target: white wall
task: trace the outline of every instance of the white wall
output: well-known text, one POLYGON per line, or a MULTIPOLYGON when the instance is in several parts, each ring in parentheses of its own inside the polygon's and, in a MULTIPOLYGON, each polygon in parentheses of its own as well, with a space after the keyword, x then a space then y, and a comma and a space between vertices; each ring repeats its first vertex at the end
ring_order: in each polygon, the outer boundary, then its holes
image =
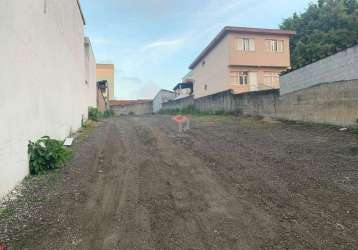
POLYGON ((82 18, 76 0, 0 0, 0 7, 0 90, 0 196, 4 195, 28 174, 28 161, 27 148, 28 140, 34 140, 46 135, 59 139, 65 138, 70 132, 80 128, 82 116, 86 116, 88 107, 96 104, 95 79, 92 71, 95 67, 93 54, 89 56, 90 82, 86 85, 84 31, 82 18))
POLYGON ((156 113, 160 111, 162 107, 162 104, 171 100, 175 99, 175 93, 171 91, 161 89, 154 98, 153 101, 153 112, 156 113))

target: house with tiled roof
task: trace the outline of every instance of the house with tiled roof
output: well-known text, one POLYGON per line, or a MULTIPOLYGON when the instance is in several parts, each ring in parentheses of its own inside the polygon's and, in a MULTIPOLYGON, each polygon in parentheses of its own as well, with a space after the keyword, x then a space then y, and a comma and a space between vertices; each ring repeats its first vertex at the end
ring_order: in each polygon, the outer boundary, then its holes
POLYGON ((274 29, 244 28, 246 27, 225 27, 196 58, 190 66, 190 79, 193 83, 194 87, 194 96, 197 98, 232 89, 234 93, 240 93, 271 89, 279 89, 279 74, 284 71, 290 68, 290 49, 289 44, 291 36, 295 35, 294 31, 274 29))

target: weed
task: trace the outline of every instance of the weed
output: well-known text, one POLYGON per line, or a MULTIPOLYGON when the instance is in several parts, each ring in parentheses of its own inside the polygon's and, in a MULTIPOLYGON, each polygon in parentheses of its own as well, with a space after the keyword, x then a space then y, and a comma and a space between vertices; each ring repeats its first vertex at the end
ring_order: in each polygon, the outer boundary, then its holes
POLYGON ((61 164, 65 163, 65 161, 69 159, 71 155, 71 151, 63 146, 63 141, 54 140, 47 136, 45 136, 35 142, 29 141, 28 150, 29 158, 30 172, 32 175, 36 175, 41 174, 49 170, 57 169, 61 164))
POLYGON ((108 109, 110 110, 106 110, 103 114, 103 117, 107 118, 110 117, 114 116, 114 111, 112 109, 108 109))
POLYGON ((94 107, 89 107, 88 114, 89 119, 94 121, 98 121, 98 120, 100 117, 100 110, 99 112, 98 108, 94 107))
POLYGON ((89 107, 88 114, 89 119, 93 121, 97 121, 102 118, 108 118, 114 116, 114 111, 112 109, 108 109, 103 112, 101 112, 95 107, 89 107))

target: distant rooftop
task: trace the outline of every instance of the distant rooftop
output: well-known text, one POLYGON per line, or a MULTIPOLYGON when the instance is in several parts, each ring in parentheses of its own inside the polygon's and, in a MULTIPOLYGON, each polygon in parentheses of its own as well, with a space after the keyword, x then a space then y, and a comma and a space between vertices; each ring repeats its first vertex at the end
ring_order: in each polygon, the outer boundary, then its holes
POLYGON ((152 102, 152 100, 142 99, 144 100, 110 100, 110 106, 124 106, 136 104, 144 104, 150 102, 152 102))
POLYGON ((97 63, 96 66, 98 68, 114 68, 114 64, 105 64, 97 63))
POLYGON ((178 89, 182 89, 191 88, 192 90, 193 86, 193 83, 185 82, 187 83, 178 83, 173 89, 174 91, 178 89))

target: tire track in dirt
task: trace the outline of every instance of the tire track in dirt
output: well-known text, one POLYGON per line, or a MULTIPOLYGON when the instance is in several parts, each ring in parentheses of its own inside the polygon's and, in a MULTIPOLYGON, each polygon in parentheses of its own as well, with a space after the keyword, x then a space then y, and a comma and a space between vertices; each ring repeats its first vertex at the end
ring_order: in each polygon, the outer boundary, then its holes
POLYGON ((320 135, 320 131, 310 128, 297 130, 284 124, 273 126, 238 120, 228 123, 216 123, 209 125, 199 122, 193 122, 193 129, 183 136, 177 136, 175 127, 167 116, 115 117, 101 122, 76 153, 75 158, 64 171, 64 178, 43 208, 52 212, 43 214, 44 224, 36 223, 21 235, 22 242, 17 249, 219 249, 353 249, 357 242, 358 228, 356 184, 335 185, 335 173, 342 169, 343 173, 354 180, 356 172, 350 163, 354 164, 358 158, 354 156, 346 157, 341 153, 342 145, 333 145, 325 149, 331 154, 327 159, 320 155, 324 150, 317 147, 333 141, 337 135, 327 130, 328 135, 320 135), (329 159, 336 159, 332 165, 329 159))

